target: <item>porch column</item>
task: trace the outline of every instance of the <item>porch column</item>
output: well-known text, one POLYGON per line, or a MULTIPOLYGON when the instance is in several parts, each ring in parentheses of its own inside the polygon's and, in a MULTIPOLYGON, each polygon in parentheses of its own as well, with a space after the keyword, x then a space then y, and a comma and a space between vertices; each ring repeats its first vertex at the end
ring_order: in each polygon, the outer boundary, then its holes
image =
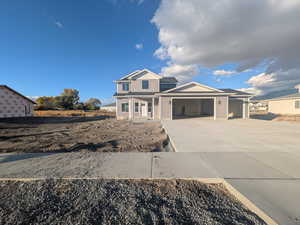
POLYGON ((155 100, 153 96, 152 101, 152 120, 156 119, 155 118, 154 113, 155 115, 155 109, 154 111, 155 104, 154 106, 155 100))

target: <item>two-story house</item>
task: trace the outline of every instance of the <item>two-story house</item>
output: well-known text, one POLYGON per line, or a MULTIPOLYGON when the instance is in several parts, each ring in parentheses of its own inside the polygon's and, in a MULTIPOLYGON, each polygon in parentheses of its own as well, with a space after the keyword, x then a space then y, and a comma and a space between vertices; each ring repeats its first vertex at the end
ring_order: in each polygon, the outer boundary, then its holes
POLYGON ((117 119, 123 119, 136 120, 140 119, 163 120, 169 120, 192 117, 208 117, 214 119, 243 118, 249 118, 249 100, 252 96, 251 94, 231 89, 216 89, 196 82, 192 82, 177 86, 178 81, 173 77, 163 77, 146 69, 136 71, 127 75, 116 81, 117 91, 114 96, 116 99, 116 111, 117 119))

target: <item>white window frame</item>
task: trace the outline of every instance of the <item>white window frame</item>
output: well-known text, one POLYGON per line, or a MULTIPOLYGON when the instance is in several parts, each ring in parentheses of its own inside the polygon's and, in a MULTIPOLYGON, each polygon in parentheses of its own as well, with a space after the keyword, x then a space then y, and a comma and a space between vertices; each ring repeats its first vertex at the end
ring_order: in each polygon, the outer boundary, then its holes
POLYGON ((129 103, 122 103, 121 106, 121 112, 126 113, 130 112, 129 111, 129 103), (123 104, 124 106, 124 111, 123 108, 123 104), (126 110, 126 106, 127 104, 127 108, 126 110))
POLYGON ((142 80, 142 89, 147 90, 145 89, 149 89, 149 80, 142 80), (144 87, 144 82, 147 82, 147 88, 144 87))

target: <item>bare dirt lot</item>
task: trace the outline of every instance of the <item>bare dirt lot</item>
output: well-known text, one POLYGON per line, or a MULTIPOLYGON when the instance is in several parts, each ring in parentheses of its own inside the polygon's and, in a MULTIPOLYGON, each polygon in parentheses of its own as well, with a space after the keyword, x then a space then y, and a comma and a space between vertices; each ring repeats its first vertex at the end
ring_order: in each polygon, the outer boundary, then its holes
POLYGON ((97 180, 45 180, 28 182, 14 181, 0 181, 0 225, 7 225, 27 224, 38 225, 59 224, 74 225, 85 224, 98 225, 103 224, 107 225, 124 224, 162 224, 175 225, 192 224, 215 225, 226 224, 230 225, 239 224, 266 224, 259 217, 247 209, 226 191, 222 185, 208 185, 196 181, 172 180, 97 180))
POLYGON ((31 117, 33 118, 3 119, 0 120, 0 153, 9 152, 31 153, 42 152, 64 152, 83 151, 106 152, 144 152, 161 151, 167 143, 167 136, 164 132, 159 122, 153 122, 135 123, 127 121, 118 121, 114 119, 105 119, 105 117, 31 117))

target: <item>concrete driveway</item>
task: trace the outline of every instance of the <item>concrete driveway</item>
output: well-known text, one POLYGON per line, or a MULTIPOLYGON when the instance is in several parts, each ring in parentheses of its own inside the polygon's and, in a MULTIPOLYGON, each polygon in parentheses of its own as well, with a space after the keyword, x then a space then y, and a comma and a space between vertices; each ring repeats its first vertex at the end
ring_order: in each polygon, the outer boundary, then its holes
POLYGON ((251 120, 244 120, 240 119, 234 120, 220 120, 186 119, 181 120, 163 121, 163 125, 167 131, 170 137, 175 143, 176 150, 179 152, 292 152, 300 155, 300 123, 282 122, 277 122, 249 119, 251 120))
MULTIPOLYGON (((178 158, 184 158, 186 168, 197 168, 199 174, 203 176, 221 177, 225 179, 238 190, 280 224, 290 225, 300 224, 300 203, 299 199, 300 193, 300 123, 263 121, 261 120, 238 120, 218 121, 195 119, 182 119, 184 120, 164 121, 162 122, 175 148, 179 155, 178 158), (185 157, 181 156, 185 153, 185 157)), ((176 172, 176 166, 170 167, 169 174, 176 172)), ((177 164, 178 160, 169 164, 165 158, 166 164, 171 165, 177 164)))

